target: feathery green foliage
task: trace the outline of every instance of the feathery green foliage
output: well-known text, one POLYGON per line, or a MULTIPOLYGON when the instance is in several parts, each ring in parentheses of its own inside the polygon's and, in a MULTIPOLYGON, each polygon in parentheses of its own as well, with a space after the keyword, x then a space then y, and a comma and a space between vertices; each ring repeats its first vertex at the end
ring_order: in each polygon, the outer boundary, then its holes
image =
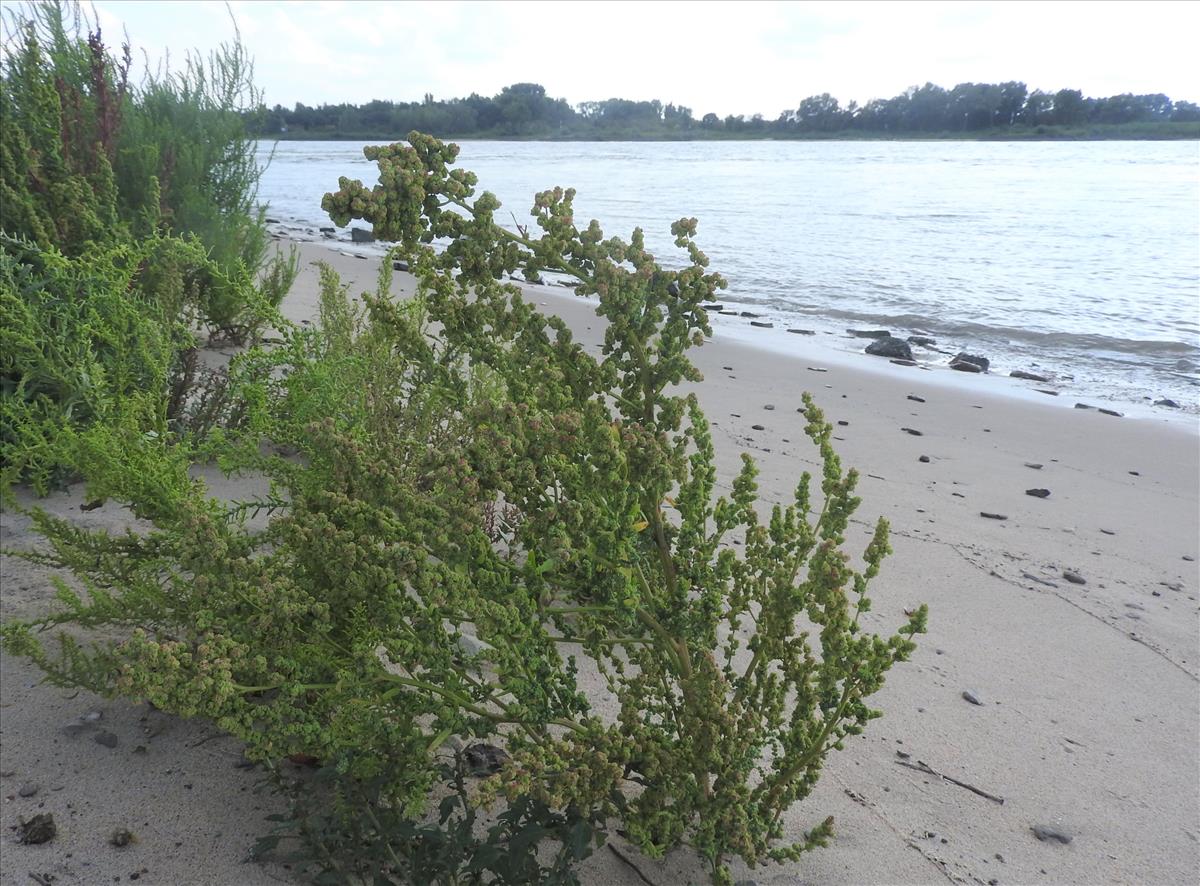
MULTIPOLYGON (((321 830, 371 835, 376 882, 397 882, 413 834, 395 822, 420 820, 443 774, 440 751, 447 742, 483 740, 506 746, 512 758, 475 800, 564 813, 562 824, 581 838, 609 817, 650 856, 689 844, 709 863, 716 883, 729 883, 732 857, 752 865, 792 859, 831 838, 832 819, 819 819, 808 833, 784 833, 782 814, 812 791, 826 756, 880 714, 866 703, 926 625, 923 606, 890 638, 863 630, 869 586, 889 548, 882 520, 857 565, 845 548, 857 474, 842 469, 820 409, 806 396, 807 431, 824 463, 820 478, 801 476, 792 504, 763 513, 748 456, 728 496, 717 497, 712 436, 696 397, 677 386, 702 380, 686 353, 711 332, 702 305, 724 284, 696 243, 694 218, 672 226, 684 266, 667 271, 646 251, 640 229, 626 241, 574 223, 571 190, 537 194, 532 211, 541 236, 511 233, 494 221, 499 202, 453 164, 458 148, 413 132, 409 144, 364 149, 380 166, 380 185, 371 191, 345 178, 324 203, 337 223, 363 218, 407 260, 418 281, 418 299, 399 303, 390 296, 390 262, 384 262, 379 288, 357 307, 329 270, 323 272, 319 323, 235 360, 230 383, 245 420, 209 436, 202 449, 108 425, 81 432, 72 445, 94 496, 126 501, 155 528, 115 539, 33 512, 53 551, 29 556, 74 572, 84 592, 63 591, 61 609, 40 620, 3 626, 5 647, 36 661, 55 682, 144 699, 183 716, 205 715, 244 740, 253 759, 311 754, 348 779, 321 830), (607 325, 601 355, 587 354, 560 319, 537 313, 505 274, 573 276, 607 325), (199 454, 270 481, 267 493, 233 505, 212 500, 187 471, 199 454), (66 634, 58 651, 41 639, 47 629, 117 624, 129 630, 86 651, 66 634), (578 678, 582 669, 598 671, 605 700, 583 694, 578 678), (383 809, 392 827, 370 822, 383 809)), ((358 842, 316 838, 313 844, 359 852, 358 842)), ((326 857, 325 870, 338 870, 343 857, 326 857)))
POLYGON ((165 432, 165 419, 186 406, 186 396, 168 397, 202 328, 240 340, 250 336, 271 316, 296 275, 296 254, 278 254, 263 266, 266 237, 260 211, 253 208, 258 171, 238 112, 255 98, 244 50, 237 44, 222 49, 206 64, 190 58, 186 72, 148 79, 140 88, 129 84, 130 49, 117 60, 106 50, 98 30, 87 31, 78 6, 47 3, 5 9, 6 52, 0 82, 0 313, 2 323, 0 459, 6 480, 28 479, 40 493, 72 473, 66 457, 72 432, 93 422, 125 422, 134 412, 142 416, 144 431, 165 432))

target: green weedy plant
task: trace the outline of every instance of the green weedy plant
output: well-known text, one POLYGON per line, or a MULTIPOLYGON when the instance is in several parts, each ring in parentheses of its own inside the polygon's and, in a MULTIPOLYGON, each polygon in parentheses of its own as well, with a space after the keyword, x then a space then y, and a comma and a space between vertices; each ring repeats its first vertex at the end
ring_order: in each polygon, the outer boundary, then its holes
MULTIPOLYGON (((384 262, 379 289, 357 308, 332 274, 324 272, 319 322, 311 329, 286 328, 279 348, 253 350, 234 364, 230 385, 242 419, 198 446, 121 427, 90 427, 72 442, 92 497, 122 500, 155 526, 148 534, 108 537, 32 511, 51 549, 27 556, 73 572, 81 587, 61 586, 58 612, 2 627, 5 647, 35 660, 55 683, 144 699, 183 716, 205 715, 247 742, 247 754, 263 761, 303 753, 335 772, 334 824, 319 825, 312 843, 350 855, 368 834, 376 881, 393 883, 428 842, 418 824, 442 776, 439 749, 455 737, 504 745, 512 760, 476 794, 552 823, 577 849, 584 824, 613 816, 632 841, 652 856, 686 843, 706 858, 718 883, 730 881, 728 861, 788 860, 830 838, 829 819, 785 843, 781 814, 811 791, 826 755, 878 714, 865 703, 924 628, 924 606, 893 637, 876 637, 859 628, 869 584, 888 548, 881 521, 857 570, 843 549, 857 475, 842 470, 820 411, 806 397, 807 429, 823 460, 818 494, 802 476, 793 504, 759 517, 752 461, 746 458, 729 497, 716 498, 712 438, 695 396, 672 393, 680 382, 701 380, 685 353, 710 330, 701 305, 723 284, 694 242, 694 219, 673 226, 689 261, 681 270, 662 270, 636 230, 629 243, 574 225, 570 191, 546 191, 534 201, 538 238, 500 228, 493 195, 474 196, 475 176, 450 167, 458 150, 414 132, 409 145, 365 149, 381 165, 378 189, 347 181, 324 201, 336 221, 364 218, 408 260, 419 281, 417 300, 398 304, 389 295, 390 262, 384 262), (502 275, 567 274, 596 296, 608 327, 600 360, 586 353, 560 319, 540 315, 502 275), (263 495, 233 504, 212 500, 187 471, 200 455, 271 481, 263 495), (579 689, 580 669, 596 668, 611 703, 602 706, 579 689), (116 625, 89 650, 70 632, 116 625), (43 635, 63 628, 58 650, 43 635)), ((500 839, 529 840, 522 825, 500 839)), ((444 822, 466 846, 463 829, 444 822)))
POLYGON ((495 438, 472 452, 473 474, 523 516, 508 545, 524 553, 522 591, 557 642, 576 643, 598 665, 621 710, 615 724, 590 717, 552 742, 511 739, 517 753, 504 789, 510 797, 529 793, 560 805, 613 802, 631 839, 652 856, 686 842, 710 862, 717 882, 728 882, 727 858, 785 860, 828 840, 833 822, 827 819, 798 841, 779 847, 781 813, 810 793, 827 754, 880 714, 864 701, 882 686, 887 669, 908 657, 927 616, 922 605, 890 639, 864 633, 858 623, 871 604, 866 592, 888 550, 886 521, 880 520, 857 571, 842 548, 855 499, 856 472, 843 473, 822 414, 806 395, 807 432, 823 458, 820 504, 811 502, 808 473, 801 477, 792 506, 774 508, 765 525, 756 511, 755 467, 747 455, 730 497, 715 501, 712 436, 695 396, 670 393, 679 382, 701 380, 685 351, 712 333, 701 305, 725 285, 694 242, 696 220, 682 219, 671 230, 690 263, 678 272, 661 269, 636 228, 629 243, 605 237, 595 220, 581 232, 574 224, 571 189, 540 192, 532 209, 541 237, 507 231, 494 220, 500 203, 488 192, 473 200, 475 175, 451 168, 458 148, 413 132, 409 144, 363 149, 379 166, 379 185, 370 191, 345 177, 322 204, 337 224, 363 218, 408 259, 449 347, 496 372, 523 412, 494 416, 495 438), (597 314, 609 321, 601 361, 586 354, 560 320, 537 316, 501 277, 519 272, 531 280, 548 271, 576 278, 578 293, 598 295, 597 314), (525 321, 505 348, 495 333, 525 321), (728 544, 739 534, 745 541, 741 557, 728 544))
POLYGON ((208 406, 191 402, 195 365, 188 363, 202 330, 242 342, 269 320, 297 274, 297 253, 280 253, 264 264, 265 231, 259 213, 251 211, 258 171, 238 113, 238 98, 249 88, 248 62, 240 45, 224 49, 206 66, 191 59, 186 73, 148 81, 139 89, 129 84, 130 49, 114 59, 96 31, 84 32, 78 5, 46 3, 4 9, 5 54, 0 59, 0 372, 0 459, 6 480, 28 480, 40 493, 73 474, 67 457, 73 431, 95 422, 124 422, 141 414, 143 431, 176 430, 208 406), (193 148, 155 148, 172 140, 193 148))

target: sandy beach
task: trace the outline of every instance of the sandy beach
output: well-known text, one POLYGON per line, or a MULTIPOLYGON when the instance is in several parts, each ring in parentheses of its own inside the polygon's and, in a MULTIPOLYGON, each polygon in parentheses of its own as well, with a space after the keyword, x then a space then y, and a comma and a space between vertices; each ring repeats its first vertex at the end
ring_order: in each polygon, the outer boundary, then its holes
MULTIPOLYGON (((862 474, 852 547, 864 544, 877 515, 891 521, 893 553, 874 585, 870 628, 892 628, 919 602, 930 605, 929 629, 911 663, 897 668, 872 703, 886 714, 830 760, 816 793, 786 816, 786 834, 799 834, 830 814, 836 818, 837 839, 793 865, 735 871, 758 884, 991 883, 1189 883, 1200 867, 1200 431, 1194 420, 1112 416, 1062 403, 994 378, 894 365, 881 358, 838 355, 799 335, 785 351, 719 333, 691 356, 706 378, 696 389, 713 427, 723 493, 743 451, 757 458, 764 500, 786 501, 802 471, 818 464, 796 408, 808 390, 836 426, 838 453, 862 474)), ((0 712, 1 883, 259 884, 294 879, 283 865, 246 862, 248 851, 282 803, 261 787, 261 772, 240 766, 240 746, 206 723, 184 722, 138 705, 40 686, 36 670, 5 655, 0 712), (18 845, 11 827, 39 812, 53 812, 59 836, 44 845, 18 845), (137 841, 121 849, 108 842, 114 828, 129 828, 137 841)), ((373 288, 378 259, 302 242, 302 274, 282 308, 297 323, 316 314, 316 261, 329 261, 354 292, 373 288)), ((5 617, 27 616, 45 607, 54 593, 46 571, 5 556, 1 602, 5 617)), ((598 347, 601 326, 590 304, 558 286, 529 288, 541 310, 561 315, 590 350, 598 347)), ((128 512, 112 503, 84 513, 81 488, 50 495, 41 506, 91 526, 119 530, 130 524, 128 512)), ((652 862, 612 839, 654 884, 704 883, 705 873, 685 852, 652 862)), ((638 873, 605 847, 584 866, 585 884, 642 884, 638 873)), ((6 513, 0 526, 5 549, 35 543, 23 518, 6 513)), ((204 472, 216 496, 233 487, 212 470, 204 472)), ((412 278, 397 273, 396 292, 410 291, 412 278)))

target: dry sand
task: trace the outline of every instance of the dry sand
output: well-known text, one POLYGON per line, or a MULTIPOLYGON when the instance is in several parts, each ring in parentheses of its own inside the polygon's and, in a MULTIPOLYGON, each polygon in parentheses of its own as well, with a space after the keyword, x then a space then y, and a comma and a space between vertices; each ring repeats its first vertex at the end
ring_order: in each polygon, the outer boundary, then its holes
MULTIPOLYGON (((874 585, 873 628, 887 631, 920 601, 931 606, 930 628, 912 662, 895 670, 874 702, 886 715, 829 762, 816 794, 785 818, 793 835, 832 813, 838 823, 835 843, 792 864, 736 873, 758 883, 1193 883, 1200 868, 1200 626, 1198 596, 1200 436, 1195 420, 1124 419, 1025 396, 1009 381, 908 367, 821 351, 811 339, 796 337, 792 354, 755 348, 719 334, 692 356, 707 378, 697 389, 713 426, 721 480, 728 482, 743 450, 758 458, 764 499, 785 502, 801 471, 817 465, 797 411, 802 391, 811 391, 836 427, 839 453, 863 474, 856 533, 863 544, 876 515, 889 518, 894 552, 874 585), (1034 826, 1052 827, 1071 841, 1038 840, 1034 826), (1046 499, 1025 495, 1031 487, 1051 490, 1046 499), (1065 581, 1064 570, 1084 578, 1086 585, 1065 581)), ((279 800, 256 792, 258 772, 236 768, 240 747, 205 723, 183 722, 124 701, 105 701, 40 685, 31 667, 5 656, 0 724, 0 882, 108 883, 215 884, 287 882, 290 871, 243 861, 279 800), (19 846, 9 826, 43 810, 55 814, 60 835, 45 846, 19 846), (73 738, 62 727, 90 710, 103 712, 101 721, 73 738), (129 827, 138 842, 121 850, 106 842, 114 827, 129 827), (93 740, 102 729, 118 737, 111 749, 93 740), (38 786, 33 797, 18 796, 23 785, 38 786)), ((329 260, 356 292, 373 286, 377 261, 302 243, 305 272, 283 307, 294 321, 315 313, 315 259, 329 260)), ((29 614, 44 606, 52 592, 45 572, 6 557, 1 600, 5 617, 29 614)), ((601 329, 589 303, 553 287, 538 287, 529 297, 564 317, 590 349, 601 329)), ((655 884, 704 882, 703 873, 686 852, 655 862, 643 858, 617 842, 655 884)), ((43 505, 93 526, 124 527, 129 514, 112 504, 81 514, 78 488, 52 495, 43 505)), ((639 884, 639 874, 605 848, 585 865, 585 884, 639 884)), ((22 520, 8 513, 2 521, 6 548, 32 543, 22 520)), ((396 275, 398 291, 412 285, 406 275, 396 275)))

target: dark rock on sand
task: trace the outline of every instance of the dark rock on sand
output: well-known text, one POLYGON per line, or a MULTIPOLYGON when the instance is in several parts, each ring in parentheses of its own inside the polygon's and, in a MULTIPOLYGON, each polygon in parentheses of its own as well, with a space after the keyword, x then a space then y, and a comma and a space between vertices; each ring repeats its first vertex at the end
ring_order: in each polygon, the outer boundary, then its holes
POLYGON ((867 354, 894 359, 912 360, 912 354, 910 346, 902 340, 891 336, 887 336, 879 338, 866 347, 865 351, 867 354))
POLYGON ((1051 396, 1059 396, 1060 392, 1049 389, 1034 389, 1038 392, 1051 396))
POLYGON ((927 401, 923 398, 915 395, 907 395, 908 400, 921 403, 925 403, 927 401))
POLYGON ((126 847, 136 840, 132 832, 125 828, 117 828, 110 834, 109 843, 114 846, 120 848, 126 847))
POLYGON ((845 420, 838 420, 837 423, 840 427, 841 426, 845 427, 850 425, 850 422, 845 420))
POLYGON ((961 352, 950 360, 950 368, 961 371, 976 373, 987 372, 990 362, 987 358, 981 356, 971 355, 964 352, 961 352))
POLYGON ((924 336, 915 335, 907 337, 907 342, 914 345, 927 347, 936 345, 937 343, 935 339, 924 336))
POLYGON ((982 706, 984 703, 977 692, 970 690, 964 690, 962 693, 962 698, 973 705, 982 706))
POLYGON ((751 326, 761 328, 774 328, 774 324, 772 322, 762 321, 753 321, 753 319, 750 323, 751 326))
POLYGON ((894 364, 909 367, 913 367, 918 365, 917 361, 908 359, 891 359, 890 362, 894 364))
POLYGON ((815 331, 806 329, 794 328, 790 328, 786 331, 793 334, 804 335, 816 335, 815 331))
POLYGON ((363 228, 354 227, 350 230, 352 242, 357 243, 370 243, 375 242, 375 237, 372 232, 363 228))
POLYGON ((1179 403, 1169 398, 1165 398, 1154 401, 1153 405, 1158 406, 1162 406, 1176 409, 1181 408, 1179 403))
POLYGON ((761 315, 746 311, 742 311, 739 315, 745 318, 757 318, 761 316, 761 315))
POLYGON ((1009 372, 1010 377, 1038 382, 1045 383, 1051 381, 1047 377, 1019 370, 1009 372))
POLYGON ((764 410, 773 411, 776 407, 772 404, 766 404, 763 406, 764 410))
POLYGON ((984 512, 980 511, 980 516, 985 518, 1003 521, 1008 519, 1006 515, 996 513, 988 512, 984 512))
POLYGON ((1025 492, 1026 495, 1043 499, 1048 498, 1051 494, 1050 490, 1043 488, 1034 488, 1032 489, 1027 489, 1025 492))
POLYGON ((1123 417, 1123 414, 1117 411, 1112 410, 1104 408, 1099 408, 1098 411, 1102 414, 1108 415, 1116 417, 1123 417))
POLYGON ((504 750, 493 745, 482 743, 477 743, 466 748, 463 752, 463 760, 471 774, 477 776, 491 775, 499 771, 509 759, 508 753, 504 750))
POLYGON ((918 459, 919 462, 924 463, 930 463, 931 460, 929 456, 925 455, 921 455, 918 459))
POLYGON ((1062 574, 1063 578, 1070 583, 1078 585, 1086 585, 1086 579, 1085 579, 1077 573, 1070 570, 1064 570, 1062 574))
POLYGON ((918 430, 906 427, 902 427, 901 431, 914 436, 923 436, 923 432, 918 430))
POLYGON ((765 430, 765 427, 759 424, 755 424, 751 426, 753 430, 758 430, 760 431, 765 430))
POLYGON ((1075 409, 1081 409, 1085 410, 1095 408, 1087 404, 1077 402, 1074 406, 1075 409))
POLYGON ((46 843, 53 839, 57 833, 56 825, 52 814, 44 813, 36 815, 28 821, 22 819, 13 828, 17 833, 17 841, 22 844, 35 845, 46 843))
POLYGON ((1034 835, 1039 841, 1046 842, 1057 842, 1063 845, 1071 843, 1073 839, 1071 835, 1059 827, 1046 825, 1033 825, 1031 829, 1034 835))
POLYGON ((726 316, 739 316, 739 312, 731 310, 720 310, 719 313, 726 316))
POLYGON ((846 329, 847 333, 853 337, 862 338, 883 339, 892 337, 890 331, 886 330, 860 330, 846 329))
POLYGON ((1025 463, 1024 466, 1031 469, 1040 470, 1045 466, 1040 463, 1025 463))
POLYGON ((39 790, 39 786, 34 783, 25 783, 20 786, 18 790, 18 797, 27 798, 35 796, 39 790))

